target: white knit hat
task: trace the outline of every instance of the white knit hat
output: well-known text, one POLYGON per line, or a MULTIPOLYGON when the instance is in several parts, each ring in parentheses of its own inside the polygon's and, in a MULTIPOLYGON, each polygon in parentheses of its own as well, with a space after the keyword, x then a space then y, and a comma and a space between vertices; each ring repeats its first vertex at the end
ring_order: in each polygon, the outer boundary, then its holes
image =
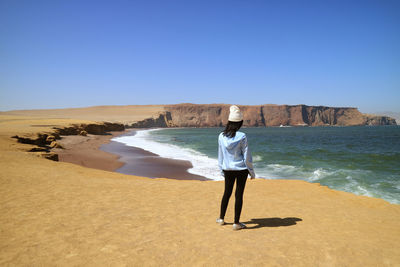
POLYGON ((232 122, 238 122, 243 120, 243 115, 238 106, 234 105, 233 104, 230 108, 230 111, 228 120, 232 122))

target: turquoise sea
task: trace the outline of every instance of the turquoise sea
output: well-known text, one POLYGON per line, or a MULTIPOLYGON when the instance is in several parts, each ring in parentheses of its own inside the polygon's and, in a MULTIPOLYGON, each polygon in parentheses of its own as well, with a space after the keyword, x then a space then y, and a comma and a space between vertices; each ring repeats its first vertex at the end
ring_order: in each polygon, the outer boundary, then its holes
MULTIPOLYGON (((268 179, 298 179, 322 184, 334 189, 350 192, 357 194, 381 198, 393 203, 400 204, 400 126, 359 126, 355 127, 280 127, 258 128, 241 128, 247 135, 257 177, 268 179)), ((224 179, 219 175, 217 164, 217 136, 224 129, 220 128, 170 128, 168 129, 146 130, 140 131, 134 136, 117 137, 113 140, 130 145, 140 147, 165 157, 190 160, 194 167, 188 171, 216 180, 224 179)))

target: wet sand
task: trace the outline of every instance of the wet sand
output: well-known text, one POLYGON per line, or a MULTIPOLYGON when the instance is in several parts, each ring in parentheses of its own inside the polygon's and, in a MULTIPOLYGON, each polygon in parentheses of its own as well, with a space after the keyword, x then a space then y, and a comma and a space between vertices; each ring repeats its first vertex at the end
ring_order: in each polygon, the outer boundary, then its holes
POLYGON ((100 149, 107 152, 112 153, 119 156, 119 161, 125 164, 114 171, 125 174, 149 177, 150 178, 167 178, 183 180, 204 180, 202 181, 210 180, 205 177, 189 173, 188 169, 192 167, 191 161, 187 161, 171 159, 161 157, 155 154, 137 147, 133 147, 114 141, 110 141, 110 142, 101 146, 100 149))
POLYGON ((113 171, 124 165, 124 163, 118 160, 119 156, 99 149, 104 144, 110 141, 111 138, 122 134, 126 132, 113 132, 109 135, 96 135, 80 136, 76 135, 66 136, 62 136, 63 139, 56 141, 64 147, 64 149, 52 149, 53 152, 57 153, 61 162, 67 162, 80 165, 85 167, 109 171, 113 171))
POLYGON ((59 160, 63 162, 68 162, 91 168, 109 171, 114 171, 125 174, 141 176, 152 178, 168 178, 182 180, 210 180, 205 177, 189 173, 187 170, 193 166, 189 161, 177 160, 159 157, 158 155, 139 148, 127 146, 124 144, 109 140, 114 137, 122 135, 135 135, 135 130, 130 129, 120 132, 113 132, 109 135, 98 135, 78 136, 74 135, 68 136, 62 136, 62 139, 58 141, 65 149, 55 149, 51 150, 59 155, 59 160))

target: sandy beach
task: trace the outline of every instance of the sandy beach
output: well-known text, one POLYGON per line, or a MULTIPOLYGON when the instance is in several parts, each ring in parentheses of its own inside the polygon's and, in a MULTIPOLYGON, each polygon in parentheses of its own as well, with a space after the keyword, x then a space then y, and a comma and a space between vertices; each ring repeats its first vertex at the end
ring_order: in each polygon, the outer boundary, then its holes
MULTIPOLYGON (((224 184, 218 181, 180 180, 160 178, 156 179, 110 172, 122 166, 117 156, 97 148, 110 140, 110 135, 95 136, 88 147, 83 150, 89 155, 85 161, 86 167, 66 162, 57 162, 42 158, 35 152, 27 152, 33 145, 19 143, 12 136, 33 136, 41 132, 51 132, 54 125, 61 127, 76 123, 91 123, 90 117, 81 120, 77 118, 68 118, 68 111, 61 118, 43 113, 38 116, 0 114, 0 204, 1 211, 0 220, 0 265, 9 266, 206 266, 400 266, 400 206, 382 200, 329 189, 323 186, 302 181, 286 180, 249 180, 246 186, 242 219, 250 228, 239 231, 232 231, 233 213, 233 200, 229 203, 225 227, 215 224, 224 184), (98 160, 91 160, 98 156, 111 164, 98 166, 98 160)), ((81 140, 76 139, 83 145, 86 139, 74 135, 81 140)), ((118 114, 113 114, 113 118, 118 122, 118 114)), ((102 116, 97 111, 96 118, 102 116)), ((129 118, 124 113, 121 118, 129 118)))
POLYGON ((124 163, 120 161, 118 155, 117 155, 100 150, 101 146, 109 142, 112 137, 123 134, 125 132, 113 132, 109 135, 98 135, 78 136, 80 135, 63 136, 62 139, 57 143, 62 144, 63 148, 55 148, 51 150, 59 155, 59 161, 77 164, 85 167, 109 171, 114 171, 124 165, 124 163))
POLYGON ((188 161, 176 160, 159 157, 158 155, 139 148, 127 146, 124 144, 110 140, 114 137, 127 134, 132 135, 136 130, 129 129, 122 132, 111 132, 110 135, 97 135, 79 136, 75 135, 69 136, 64 136, 59 142, 63 147, 63 149, 56 148, 51 150, 59 155, 59 161, 77 164, 86 167, 109 171, 115 171, 125 174, 143 176, 151 178, 168 178, 182 180, 210 180, 205 177, 189 173, 188 170, 193 165, 188 161))

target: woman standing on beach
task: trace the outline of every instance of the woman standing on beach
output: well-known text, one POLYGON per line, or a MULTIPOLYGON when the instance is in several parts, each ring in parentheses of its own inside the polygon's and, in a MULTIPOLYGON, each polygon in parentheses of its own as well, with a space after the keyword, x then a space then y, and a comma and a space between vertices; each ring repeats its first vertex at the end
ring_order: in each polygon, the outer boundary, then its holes
POLYGON ((239 222, 243 201, 243 195, 248 174, 254 179, 255 175, 252 162, 252 157, 248 147, 246 134, 238 131, 243 123, 243 115, 238 106, 234 105, 230 107, 230 112, 227 125, 224 131, 218 136, 218 164, 222 174, 225 178, 225 187, 223 196, 221 201, 220 216, 216 221, 221 225, 225 225, 224 219, 229 200, 232 193, 233 187, 236 179, 235 206, 235 215, 234 219, 233 230, 238 230, 246 228, 245 224, 239 222))

